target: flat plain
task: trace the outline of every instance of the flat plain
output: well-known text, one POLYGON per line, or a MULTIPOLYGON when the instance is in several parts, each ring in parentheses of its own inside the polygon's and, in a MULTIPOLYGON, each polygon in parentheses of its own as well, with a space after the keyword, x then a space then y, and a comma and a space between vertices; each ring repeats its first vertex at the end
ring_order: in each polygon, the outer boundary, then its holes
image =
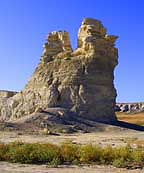
MULTIPOLYGON (((22 132, 16 131, 0 131, 0 142, 3 143, 8 143, 17 141, 21 142, 32 143, 49 143, 58 144, 58 145, 64 142, 71 142, 74 144, 91 144, 98 145, 103 147, 109 145, 113 147, 122 146, 129 144, 133 147, 135 147, 138 145, 144 146, 144 132, 142 131, 134 130, 126 128, 119 128, 113 127, 115 128, 111 128, 104 131, 88 133, 79 133, 65 134, 63 133, 55 135, 45 134, 30 134, 22 132)), ((137 169, 133 170, 129 170, 120 168, 115 168, 112 166, 103 166, 95 165, 91 166, 87 165, 79 166, 64 165, 57 168, 49 168, 45 165, 29 165, 13 164, 4 162, 0 162, 0 173, 15 173, 24 171, 26 173, 47 173, 45 172, 51 173, 53 172, 58 173, 56 172, 63 173, 69 173, 73 172, 78 173, 92 173, 94 172, 103 173, 107 172, 110 173, 127 172, 140 173, 144 172, 144 170, 137 169)), ((118 120, 126 122, 143 126, 144 124, 144 113, 132 114, 119 113, 117 114, 118 120)))

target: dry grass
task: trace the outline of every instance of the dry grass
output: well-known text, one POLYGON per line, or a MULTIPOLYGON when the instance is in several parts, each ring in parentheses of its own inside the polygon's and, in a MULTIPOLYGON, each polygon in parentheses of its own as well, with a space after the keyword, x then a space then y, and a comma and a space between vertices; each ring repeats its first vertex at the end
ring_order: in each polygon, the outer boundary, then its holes
POLYGON ((123 113, 116 113, 118 120, 130 123, 144 126, 144 113, 131 114, 123 113))

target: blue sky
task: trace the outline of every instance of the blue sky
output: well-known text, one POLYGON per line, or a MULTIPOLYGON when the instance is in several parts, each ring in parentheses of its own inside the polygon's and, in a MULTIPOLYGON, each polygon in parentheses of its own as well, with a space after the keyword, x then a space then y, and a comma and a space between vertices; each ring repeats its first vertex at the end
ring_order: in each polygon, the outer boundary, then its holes
POLYGON ((32 74, 32 73, 39 62, 40 57, 42 53, 42 46, 48 33, 55 30, 66 30, 69 32, 73 48, 76 48, 77 42, 77 32, 83 18, 88 17, 95 18, 101 20, 107 29, 109 34, 118 35, 119 38, 116 44, 119 50, 119 64, 115 71, 115 84, 118 94, 117 101, 122 102, 144 101, 144 0, 0 0, 0 89, 20 91, 24 86, 32 74))

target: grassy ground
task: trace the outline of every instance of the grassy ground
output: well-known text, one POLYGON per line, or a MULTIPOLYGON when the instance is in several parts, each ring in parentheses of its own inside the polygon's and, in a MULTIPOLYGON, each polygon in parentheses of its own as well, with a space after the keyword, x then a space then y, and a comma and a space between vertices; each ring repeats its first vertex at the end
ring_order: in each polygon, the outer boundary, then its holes
MULTIPOLYGON (((142 126, 144 126, 144 112, 140 113, 131 114, 118 112, 116 113, 118 120, 134 124, 142 126)), ((141 145, 143 145, 144 147, 144 140, 134 140, 132 141, 127 142, 130 144, 141 145)))
POLYGON ((118 120, 130 123, 139 125, 144 126, 144 112, 142 113, 131 114, 118 112, 119 113, 116 113, 118 120))

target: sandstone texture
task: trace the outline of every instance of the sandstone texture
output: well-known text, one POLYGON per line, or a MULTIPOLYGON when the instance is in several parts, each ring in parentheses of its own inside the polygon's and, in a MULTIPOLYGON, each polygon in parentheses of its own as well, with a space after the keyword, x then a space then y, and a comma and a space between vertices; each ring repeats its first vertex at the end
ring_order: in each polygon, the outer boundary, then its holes
POLYGON ((114 69, 118 62, 118 51, 115 47, 115 42, 118 36, 107 35, 106 29, 99 20, 97 20, 86 18, 83 21, 78 32, 78 48, 74 51, 72 50, 68 33, 65 31, 51 32, 47 37, 46 43, 44 45, 44 50, 40 62, 35 70, 35 71, 23 90, 12 97, 4 99, 0 99, 0 121, 13 121, 22 117, 40 112, 47 111, 51 108, 56 108, 57 112, 51 112, 51 114, 61 117, 65 116, 65 111, 67 116, 73 116, 73 115, 95 121, 105 121, 110 122, 116 120, 114 109, 116 94, 113 82, 114 78, 114 69))

